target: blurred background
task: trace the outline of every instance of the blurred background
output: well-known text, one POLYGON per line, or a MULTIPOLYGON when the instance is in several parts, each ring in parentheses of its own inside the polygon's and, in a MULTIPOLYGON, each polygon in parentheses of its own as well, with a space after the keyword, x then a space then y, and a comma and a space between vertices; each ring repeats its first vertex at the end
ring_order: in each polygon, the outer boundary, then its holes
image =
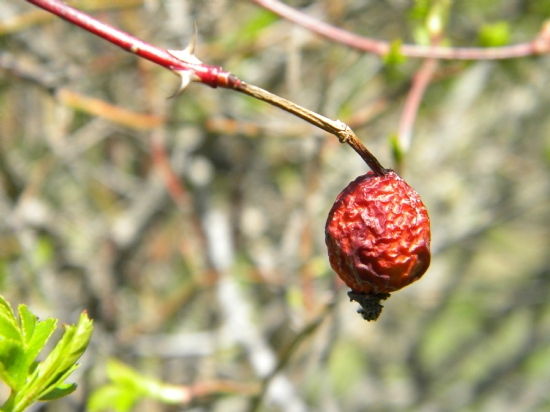
MULTIPOLYGON (((239 93, 193 84, 178 98, 166 99, 178 88, 178 78, 163 68, 138 58, 21 0, 0 0, 0 291, 13 305, 25 303, 38 315, 74 324, 85 309, 95 321, 95 331, 80 368, 70 379, 80 386, 72 396, 33 408, 42 411, 85 411, 87 399, 107 384, 106 363, 115 358, 145 375, 174 385, 218 385, 222 390, 195 398, 186 405, 168 406, 149 398, 138 401, 133 411, 500 411, 550 411, 550 56, 541 56, 501 61, 440 61, 419 110, 410 147, 400 173, 421 195, 432 219, 432 265, 422 280, 390 297, 378 322, 363 322, 329 265, 324 240, 324 221, 335 198, 350 181, 369 170, 352 149, 293 116, 239 93)), ((81 0, 68 3, 159 47, 181 50, 190 41, 195 21, 199 30, 196 57, 328 117, 347 122, 385 167, 396 167, 391 145, 413 77, 423 61, 415 58, 393 63, 321 38, 245 0, 81 0)), ((443 44, 457 46, 512 44, 534 40, 550 12, 550 2, 532 0, 452 1, 443 44)), ((364 36, 407 43, 423 42, 428 1, 294 0, 285 3, 332 24, 364 36)), ((0 399, 8 397, 7 388, 1 387, 0 399)))

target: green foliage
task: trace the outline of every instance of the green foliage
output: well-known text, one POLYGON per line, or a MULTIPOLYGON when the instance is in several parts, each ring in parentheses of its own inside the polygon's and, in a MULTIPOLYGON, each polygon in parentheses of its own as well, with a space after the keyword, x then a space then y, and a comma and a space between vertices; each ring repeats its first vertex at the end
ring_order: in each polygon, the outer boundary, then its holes
POLYGON ((0 410, 4 412, 18 412, 24 410, 37 401, 42 401, 56 399, 72 393, 76 388, 76 384, 64 384, 65 379, 78 367, 76 363, 85 350, 91 337, 92 329, 92 322, 84 311, 77 325, 66 326, 62 338, 43 362, 34 361, 43 348, 56 327, 58 320, 49 318, 43 321, 39 321, 26 305, 19 305, 18 310, 19 320, 17 320, 10 304, 0 295, 0 377, 11 389, 10 397, 0 410))
POLYGON ((427 27, 423 25, 419 25, 414 28, 413 35, 416 44, 424 46, 426 46, 430 45, 431 40, 430 39, 430 35, 429 31, 427 27))
POLYGON ((113 410, 117 412, 125 412, 130 411, 137 402, 144 398, 149 398, 157 400, 167 404, 179 404, 188 400, 190 395, 188 390, 184 387, 169 385, 157 380, 142 375, 133 369, 115 360, 110 360, 107 365, 107 377, 113 382, 98 388, 93 392, 88 401, 87 407, 90 412, 109 410, 113 410))
POLYGON ((389 139, 389 143, 391 148, 392 156, 394 160, 394 162, 397 166, 403 162, 405 153, 402 147, 398 137, 397 133, 394 133, 390 135, 389 139))
POLYGON ((431 2, 430 0, 416 0, 413 6, 409 12, 408 15, 410 19, 419 20, 425 20, 430 12, 431 2))
POLYGON ((497 47, 507 45, 510 41, 510 31, 509 26, 507 22, 502 21, 496 23, 483 25, 479 31, 478 36, 478 41, 481 46, 488 47, 497 47))
POLYGON ((402 43, 401 39, 396 39, 392 41, 389 52, 384 56, 384 62, 389 66, 396 66, 405 62, 406 58, 400 51, 402 43))
POLYGON ((51 262, 54 256, 55 251, 54 246, 49 238, 43 236, 38 239, 34 253, 34 259, 37 265, 43 266, 51 262))

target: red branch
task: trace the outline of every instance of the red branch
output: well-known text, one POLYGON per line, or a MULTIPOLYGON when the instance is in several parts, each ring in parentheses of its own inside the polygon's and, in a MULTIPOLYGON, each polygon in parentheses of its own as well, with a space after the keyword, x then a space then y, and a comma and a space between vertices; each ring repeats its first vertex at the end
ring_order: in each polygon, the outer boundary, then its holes
POLYGON ((425 91, 438 65, 438 61, 434 59, 426 59, 418 71, 413 78, 411 89, 407 97, 399 125, 399 132, 398 132, 400 148, 405 152, 409 150, 411 143, 412 135, 412 131, 415 121, 418 109, 425 91))
MULTIPOLYGON (((406 56, 413 57, 439 59, 480 60, 508 59, 546 53, 550 53, 550 23, 545 23, 538 37, 531 42, 501 47, 483 48, 456 48, 436 46, 424 46, 404 44, 400 47, 400 53, 406 56)), ((356 49, 380 55, 386 55, 390 50, 391 44, 387 42, 364 37, 330 25, 305 14, 276 0, 250 0, 258 5, 282 17, 329 39, 356 49)))
POLYGON ((196 64, 183 61, 170 54, 167 50, 156 47, 124 32, 97 20, 92 17, 57 0, 26 0, 26 1, 62 18, 120 47, 125 50, 162 66, 173 71, 186 71, 193 72, 199 78, 201 82, 214 88, 218 87, 233 88, 239 80, 228 72, 223 71, 221 67, 202 64, 196 64))

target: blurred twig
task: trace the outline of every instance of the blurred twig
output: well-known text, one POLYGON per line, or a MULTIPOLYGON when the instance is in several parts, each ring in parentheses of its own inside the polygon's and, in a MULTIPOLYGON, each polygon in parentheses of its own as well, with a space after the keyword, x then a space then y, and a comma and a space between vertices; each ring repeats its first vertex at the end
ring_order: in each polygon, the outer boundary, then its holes
POLYGON ((303 328, 283 351, 278 360, 276 367, 263 379, 262 386, 260 393, 252 399, 251 405, 249 411, 252 412, 257 412, 261 406, 265 394, 270 384, 278 373, 285 367, 300 344, 307 338, 312 335, 328 316, 332 313, 336 306, 336 302, 334 301, 324 307, 319 316, 303 328))
MULTIPOLYGON (((407 44, 400 45, 399 52, 405 56, 411 57, 436 59, 481 60, 508 59, 540 54, 550 53, 550 24, 546 23, 537 37, 530 42, 501 47, 483 48, 458 48, 435 46, 423 46, 407 44)), ((280 16, 312 31, 322 36, 342 44, 364 51, 383 56, 389 53, 391 49, 391 43, 364 37, 336 27, 316 19, 277 0, 250 0, 260 6, 273 12, 280 16)))

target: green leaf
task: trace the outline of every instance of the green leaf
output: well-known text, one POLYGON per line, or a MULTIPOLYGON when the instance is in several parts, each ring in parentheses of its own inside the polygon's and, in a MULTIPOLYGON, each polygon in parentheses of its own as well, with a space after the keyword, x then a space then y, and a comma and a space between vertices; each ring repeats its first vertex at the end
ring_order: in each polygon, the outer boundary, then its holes
POLYGON ((406 58, 400 51, 402 43, 401 39, 396 39, 391 43, 389 52, 384 56, 384 60, 387 66, 396 66, 405 62, 406 58))
POLYGON ((402 147, 398 137, 397 133, 394 133, 390 135, 389 140, 390 145, 395 164, 401 164, 403 160, 405 154, 402 147))
POLYGON ((41 399, 49 396, 49 394, 57 388, 63 385, 65 380, 81 365, 78 364, 74 364, 64 371, 60 373, 53 379, 49 381, 48 385, 44 385, 43 389, 34 396, 38 399, 41 399))
POLYGON ((11 319, 11 321, 15 326, 16 322, 15 316, 10 304, 5 299, 1 294, 0 296, 0 317, 4 317, 9 320, 11 319))
POLYGON ((414 6, 409 10, 408 15, 410 19, 419 20, 425 20, 430 12, 431 2, 430 0, 416 0, 414 6))
MULTIPOLYGON (((65 326, 65 331, 61 339, 43 362, 39 363, 34 370, 30 378, 25 386, 17 395, 15 401, 16 406, 23 409, 42 397, 46 397, 49 393, 60 387, 66 378, 79 366, 74 364, 85 350, 90 339, 93 328, 92 322, 88 317, 86 312, 83 312, 77 325, 65 326)), ((34 353, 39 349, 47 339, 55 326, 55 320, 49 320, 37 323, 33 339, 36 335, 36 339, 33 349, 34 353)))
POLYGON ((25 353, 22 342, 4 337, 0 335, 0 377, 12 390, 17 391, 23 387, 26 381, 27 375, 27 369, 25 353))
POLYGON ((37 317, 31 313, 27 306, 22 304, 18 306, 20 324, 22 332, 23 341, 26 346, 31 339, 34 332, 37 321, 37 317))
POLYGON ((420 26, 415 27, 413 31, 413 37, 416 44, 424 46, 429 46, 431 42, 430 35, 429 31, 427 27, 423 25, 422 26, 418 25, 420 26))
POLYGON ((73 383, 67 384, 63 383, 56 387, 51 391, 44 396, 43 396, 38 400, 43 401, 47 401, 61 398, 68 395, 72 393, 77 389, 77 385, 73 383))
POLYGON ((65 331, 61 339, 40 366, 41 371, 52 376, 62 373, 73 365, 83 354, 89 342, 93 328, 93 323, 88 317, 86 312, 83 312, 77 325, 73 325, 65 326, 65 331))
POLYGON ((111 410, 113 409, 117 412, 129 412, 135 404, 142 396, 129 388, 113 385, 106 385, 94 391, 87 401, 87 410, 90 412, 97 412, 105 410, 111 410))
POLYGON ((480 30, 478 36, 478 41, 481 46, 486 47, 496 47, 503 46, 510 43, 510 31, 509 26, 507 22, 502 21, 492 24, 487 24, 483 26, 480 30))
POLYGON ((145 396, 150 398, 159 400, 162 402, 172 404, 178 404, 185 400, 188 400, 189 393, 178 386, 170 385, 156 379, 141 375, 140 373, 124 364, 112 359, 107 363, 107 375, 113 382, 119 386, 124 387, 132 391, 137 396, 145 396))
POLYGON ((259 36, 260 32, 273 23, 279 19, 276 15, 268 11, 264 10, 258 10, 255 16, 250 19, 243 25, 239 31, 239 36, 243 40, 249 41, 255 39, 259 36))
POLYGON ((20 329, 18 327, 17 323, 14 323, 10 317, 3 314, 0 317, 0 337, 1 337, 19 342, 22 346, 23 340, 20 329))
POLYGON ((34 250, 33 257, 34 262, 37 266, 41 267, 51 262, 55 253, 53 244, 47 237, 41 236, 38 241, 34 250))
POLYGON ((36 325, 32 337, 29 342, 27 342, 26 354, 27 360, 27 364, 30 366, 44 346, 55 329, 57 324, 57 319, 49 318, 43 321, 39 321, 36 325))
POLYGON ((10 340, 13 340, 22 344, 23 340, 12 308, 10 304, 0 295, 0 337, 10 340))
POLYGON ((114 359, 110 359, 107 364, 107 375, 111 381, 118 385, 127 387, 134 391, 144 395, 155 391, 150 388, 158 386, 158 382, 155 380, 141 375, 134 369, 114 359))

